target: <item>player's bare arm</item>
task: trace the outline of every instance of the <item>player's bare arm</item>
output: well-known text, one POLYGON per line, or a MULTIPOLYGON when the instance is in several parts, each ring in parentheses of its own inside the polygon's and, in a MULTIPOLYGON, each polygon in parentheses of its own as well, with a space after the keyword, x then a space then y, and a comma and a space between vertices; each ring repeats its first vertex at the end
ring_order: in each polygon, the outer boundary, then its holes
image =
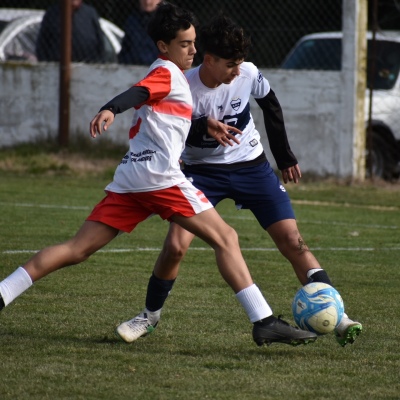
POLYGON ((241 131, 235 127, 230 126, 223 123, 215 119, 208 117, 207 122, 208 134, 215 139, 219 143, 226 148, 226 145, 233 146, 234 142, 237 144, 240 144, 240 141, 230 132, 234 132, 238 134, 242 134, 242 131, 241 131))

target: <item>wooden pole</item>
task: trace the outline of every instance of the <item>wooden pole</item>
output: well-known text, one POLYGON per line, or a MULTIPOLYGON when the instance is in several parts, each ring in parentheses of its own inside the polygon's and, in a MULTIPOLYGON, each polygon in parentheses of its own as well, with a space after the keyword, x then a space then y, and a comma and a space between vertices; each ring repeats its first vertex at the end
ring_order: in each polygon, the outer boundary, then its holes
POLYGON ((61 49, 60 72, 59 110, 59 143, 60 147, 67 147, 69 142, 70 109, 70 89, 71 67, 72 18, 72 11, 71 0, 62 0, 61 9, 61 49))

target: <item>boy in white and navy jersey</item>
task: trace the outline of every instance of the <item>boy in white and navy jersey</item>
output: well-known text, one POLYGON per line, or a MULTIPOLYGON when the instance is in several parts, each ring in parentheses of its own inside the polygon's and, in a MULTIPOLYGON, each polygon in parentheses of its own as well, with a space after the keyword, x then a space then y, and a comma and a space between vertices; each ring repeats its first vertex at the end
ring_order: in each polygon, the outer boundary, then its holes
MULTIPOLYGON (((245 61, 250 42, 241 27, 225 16, 218 16, 203 28, 200 38, 204 53, 203 63, 199 67, 189 70, 186 74, 193 97, 192 127, 182 156, 186 178, 203 192, 214 206, 226 198, 233 199, 238 209, 250 209, 264 230, 268 232, 280 251, 289 261, 302 285, 312 281, 332 284, 328 276, 308 248, 299 232, 288 194, 268 162, 250 111, 250 97, 254 98, 263 111, 265 127, 272 153, 282 174, 284 183, 291 181, 297 183, 301 175, 297 160, 289 146, 281 107, 268 81, 253 63, 245 61)), ((145 310, 130 321, 131 333, 129 337, 131 341, 147 333, 149 327, 158 323, 162 307, 178 274, 180 262, 190 245, 193 235, 172 222, 167 237, 149 282, 145 310)), ((335 332, 337 341, 343 346, 354 341, 361 332, 363 326, 345 315, 335 332)), ((255 324, 254 337, 260 334, 255 324)))
MULTIPOLYGON (((290 326, 272 315, 272 311, 259 289, 254 283, 241 253, 236 232, 223 221, 204 194, 190 183, 181 171, 179 163, 191 123, 192 101, 189 87, 183 71, 191 67, 195 53, 195 18, 191 13, 164 1, 158 8, 149 26, 149 34, 159 49, 161 55, 150 67, 147 76, 131 88, 106 104, 90 123, 90 136, 95 137, 112 124, 116 114, 135 107, 132 126, 129 132, 129 149, 116 170, 113 181, 106 187, 106 196, 93 210, 75 236, 66 242, 43 249, 0 283, 0 309, 9 304, 38 280, 52 272, 64 267, 82 262, 117 236, 119 232, 130 232, 141 222, 155 214, 171 221, 205 240, 215 250, 218 267, 223 277, 236 294, 252 322, 267 320, 271 328, 257 337, 257 343, 276 341, 293 344, 308 343, 316 340, 316 335, 290 326)), ((118 334, 123 338, 123 332, 118 329, 118 334)))

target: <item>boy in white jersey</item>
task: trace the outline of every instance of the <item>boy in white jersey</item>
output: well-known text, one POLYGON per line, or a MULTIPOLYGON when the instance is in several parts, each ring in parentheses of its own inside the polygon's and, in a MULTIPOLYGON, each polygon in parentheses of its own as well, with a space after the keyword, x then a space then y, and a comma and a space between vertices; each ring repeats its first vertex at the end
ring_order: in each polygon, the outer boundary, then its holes
MULTIPOLYGON (((106 104, 90 123, 90 136, 95 137, 112 124, 115 114, 132 107, 137 108, 129 134, 129 149, 116 170, 113 181, 106 187, 106 197, 96 206, 74 237, 66 242, 43 249, 0 283, 0 309, 6 306, 38 280, 52 272, 64 267, 82 262, 117 236, 119 232, 130 232, 142 221, 155 214, 174 222, 206 241, 215 251, 218 267, 223 277, 236 294, 252 322, 267 320, 272 329, 260 332, 257 338, 258 343, 278 341, 295 345, 315 341, 316 335, 291 327, 272 315, 272 311, 258 288, 253 282, 240 250, 236 232, 222 220, 204 194, 187 181, 179 166, 179 161, 191 123, 192 100, 188 84, 182 71, 191 67, 195 53, 195 18, 191 13, 168 3, 162 2, 149 25, 149 33, 161 53, 160 57, 151 65, 147 76, 133 87, 106 104)), ((264 329, 265 322, 259 329, 264 329)))
MULTIPOLYGON (((193 97, 193 108, 192 125, 182 157, 185 164, 185 176, 202 191, 214 205, 226 198, 234 199, 237 207, 251 210, 262 227, 268 232, 280 251, 290 262, 299 280, 303 284, 313 281, 331 284, 330 279, 306 245, 299 232, 289 197, 267 160, 250 111, 250 95, 254 98, 263 111, 265 125, 272 153, 282 174, 284 182, 293 181, 297 183, 301 175, 298 163, 289 146, 280 105, 268 82, 254 64, 245 61, 250 41, 241 28, 227 17, 218 16, 203 29, 200 38, 205 53, 203 62, 199 67, 189 70, 186 74, 193 97)), ((179 265, 194 237, 191 233, 172 223, 167 237, 149 282, 145 310, 129 322, 131 334, 125 336, 131 341, 145 334, 158 323, 162 307, 178 274, 179 265)), ((346 315, 335 331, 338 342, 343 346, 353 342, 362 329, 361 324, 350 319, 346 315)), ((125 323, 119 329, 126 328, 125 323)))

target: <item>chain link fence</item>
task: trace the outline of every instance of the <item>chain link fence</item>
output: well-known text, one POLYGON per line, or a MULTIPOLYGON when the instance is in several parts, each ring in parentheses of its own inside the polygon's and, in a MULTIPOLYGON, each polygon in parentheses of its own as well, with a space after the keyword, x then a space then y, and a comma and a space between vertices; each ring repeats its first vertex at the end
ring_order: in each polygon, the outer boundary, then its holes
MULTIPOLYGON (((251 1, 245 0, 204 0, 200 1, 184 0, 172 0, 171 2, 183 7, 190 9, 196 14, 200 22, 208 21, 211 17, 220 12, 225 13, 241 24, 251 36, 253 45, 249 59, 260 67, 269 68, 276 68, 280 66, 286 55, 296 42, 304 35, 312 32, 331 31, 341 31, 342 0, 282 0, 278 1, 268 0, 251 1)), ((107 0, 101 1, 85 0, 84 3, 93 6, 101 18, 105 19, 124 32, 128 16, 138 9, 139 0, 107 0)), ((54 4, 62 1, 36 0, 1 0, 2 7, 9 8, 46 10, 54 4)), ((38 59, 35 48, 39 28, 40 16, 32 24, 31 32, 27 32, 24 38, 21 32, 21 46, 28 46, 27 56, 31 60, 38 59)), ((78 61, 95 61, 114 62, 119 60, 111 51, 118 52, 119 46, 110 41, 110 37, 105 37, 108 47, 107 57, 96 57, 90 54, 86 57, 78 57, 78 61)), ((18 53, 18 49, 9 48, 5 58, 14 59, 23 56, 22 52, 18 53)), ((48 29, 46 37, 42 38, 43 42, 49 47, 53 46, 54 37, 48 29)), ((7 17, 7 10, 2 10, 3 26, 8 18, 12 18, 11 10, 7 17)), ((54 31, 60 30, 59 23, 53 19, 54 31)), ((118 29, 114 29, 117 40, 122 41, 118 29)), ((80 31, 82 40, 87 39, 84 31, 80 31)), ((90 46, 80 45, 83 49, 90 46)), ((200 62, 201 54, 196 61, 200 62)), ((85 28, 90 29, 90 25, 85 28)))
MULTIPOLYGON (((201 23, 207 21, 219 12, 225 13, 242 25, 252 38, 252 49, 248 59, 256 64, 259 68, 300 70, 304 69, 341 70, 342 0, 204 0, 200 1, 186 0, 169 0, 173 3, 193 11, 201 23), (338 32, 336 36, 322 35, 309 37, 291 54, 291 50, 306 35, 325 32, 338 32)), ((369 28, 376 28, 378 35, 370 36, 368 56, 368 86, 378 92, 374 97, 373 150, 369 156, 376 167, 375 174, 386 177, 400 173, 399 165, 400 155, 400 115, 397 111, 400 107, 400 86, 398 77, 400 65, 400 0, 368 0, 369 28), (398 31, 390 36, 380 33, 387 30, 398 31)), ((138 30, 130 18, 139 8, 139 0, 85 0, 84 4, 91 6, 91 10, 86 17, 90 17, 90 23, 73 23, 72 61, 91 63, 125 63, 148 65, 154 57, 154 45, 148 42, 141 36, 135 36, 138 30), (125 46, 129 28, 135 38, 131 45, 134 57, 126 59, 120 48, 125 46)), ((54 12, 49 20, 52 24, 51 29, 40 29, 46 11, 62 0, 2 0, 0 11, 0 61, 18 60, 37 61, 60 61, 60 19, 54 12)), ((202 56, 200 48, 194 65, 201 63, 202 56)), ((144 26, 146 21, 136 23, 144 26)))
MULTIPOLYGON (((211 17, 220 12, 225 13, 241 24, 251 36, 253 45, 248 59, 261 68, 277 68, 281 66, 286 56, 299 39, 305 35, 316 32, 341 31, 342 21, 342 0, 282 0, 278 1, 270 0, 204 0, 200 1, 186 0, 171 0, 171 2, 191 10, 196 14, 200 22, 208 21, 211 17)), ((93 7, 102 19, 101 27, 105 34, 107 56, 97 57, 90 54, 86 58, 81 56, 78 60, 101 62, 118 62, 117 54, 119 51, 129 15, 138 10, 139 0, 104 0, 100 2, 95 0, 85 0, 84 3, 93 7), (120 43, 114 43, 113 38, 120 43)), ((37 60, 36 47, 40 24, 44 11, 62 0, 1 0, 0 30, 4 28, 8 21, 14 17, 14 13, 6 8, 42 10, 26 29, 25 36, 20 31, 21 39, 20 47, 26 46, 31 60, 37 60)), ((378 0, 378 28, 386 30, 400 30, 400 0, 378 0)), ((22 51, 18 54, 18 45, 14 49, 9 48, 2 60, 23 57, 22 51)), ((49 29, 46 36, 41 39, 47 47, 53 46, 54 35, 49 29)), ((80 29, 81 41, 88 40, 85 31, 91 30, 91 25, 75 27, 80 29)), ((57 20, 53 21, 54 31, 60 31, 60 24, 57 20)), ((370 0, 369 13, 373 13, 373 4, 370 0)), ((88 48, 90 46, 81 44, 81 47, 88 48)), ((202 58, 198 56, 197 63, 202 58)))
MULTIPOLYGON (((206 21, 219 12, 225 13, 241 24, 252 37, 253 45, 250 59, 260 67, 271 68, 276 68, 280 66, 288 52, 301 37, 307 34, 317 32, 340 31, 342 22, 342 0, 282 0, 278 1, 270 0, 204 0, 200 1, 186 0, 171 0, 171 2, 183 7, 190 9, 197 15, 200 23, 206 21)), ((84 3, 93 6, 101 17, 116 25, 119 29, 124 30, 128 16, 138 9, 139 0, 104 0, 100 2, 95 0, 85 0, 84 3)), ((400 30, 400 0, 378 0, 378 23, 379 29, 390 30, 400 30)), ((62 1, 42 0, 1 0, 1 7, 8 8, 46 10, 53 5, 62 1)), ((7 17, 7 10, 2 10, 0 29, 4 27, 7 17)), ((369 7, 371 15, 373 9, 373 5, 371 0, 369 7)))

